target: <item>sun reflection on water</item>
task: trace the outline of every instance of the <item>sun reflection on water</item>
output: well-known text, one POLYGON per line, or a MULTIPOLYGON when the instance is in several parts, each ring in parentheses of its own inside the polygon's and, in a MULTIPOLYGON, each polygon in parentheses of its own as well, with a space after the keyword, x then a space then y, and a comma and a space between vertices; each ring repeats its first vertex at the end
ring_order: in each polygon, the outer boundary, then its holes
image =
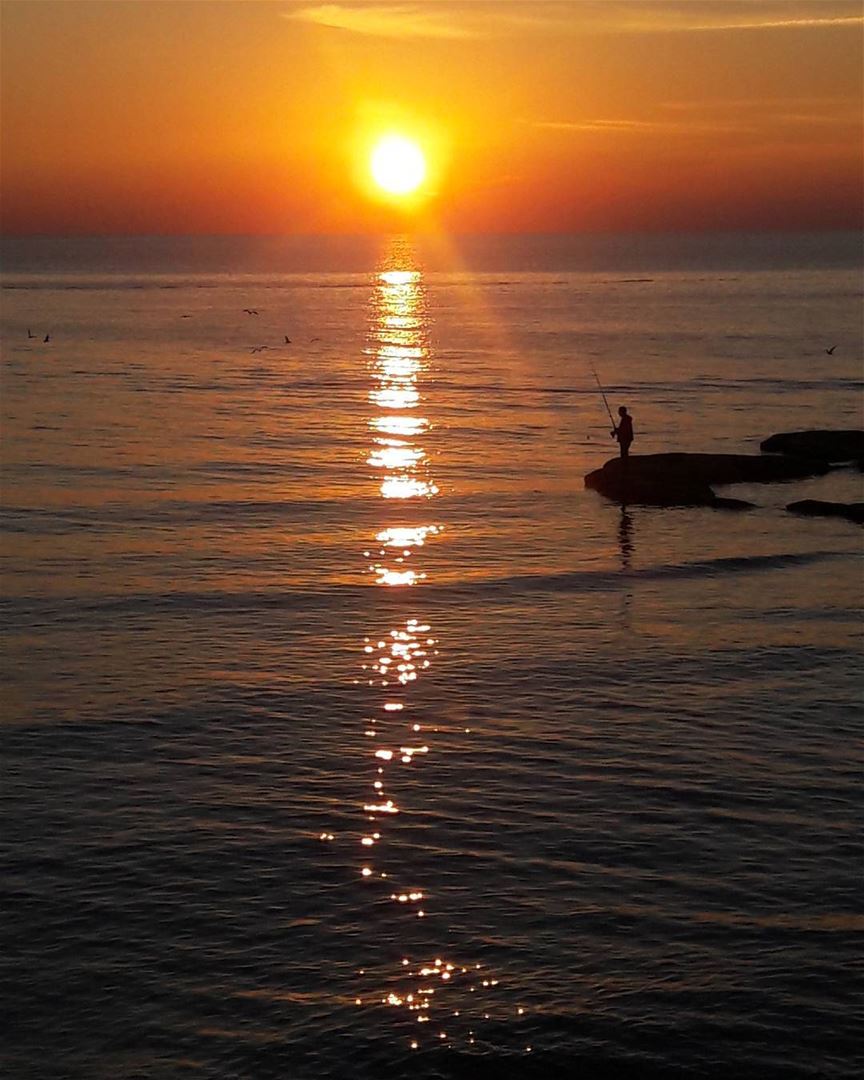
POLYGON ((391 440, 381 439, 381 448, 373 449, 366 463, 374 467, 392 470, 401 469, 408 469, 420 463, 425 458, 425 454, 421 449, 391 440))
POLYGON ((371 391, 370 396, 372 402, 382 408, 397 410, 415 408, 419 402, 419 396, 417 390, 410 386, 390 385, 385 383, 379 388, 371 391))
POLYGON ((361 804, 365 822, 358 838, 358 874, 364 889, 380 889, 377 903, 393 905, 393 918, 388 921, 388 941, 405 950, 399 962, 386 961, 358 973, 365 980, 355 1005, 399 1009, 406 1020, 424 1027, 405 1032, 412 1050, 424 1045, 474 1045, 477 1025, 492 1007, 487 995, 499 980, 481 976, 479 964, 461 962, 429 942, 453 937, 445 924, 437 932, 435 885, 414 880, 401 826, 407 774, 397 770, 422 769, 433 764, 439 727, 429 721, 416 696, 418 681, 429 671, 440 651, 434 627, 417 612, 428 570, 418 561, 446 532, 433 507, 440 490, 433 474, 433 457, 420 440, 433 429, 429 417, 418 414, 432 405, 425 382, 430 370, 426 300, 422 276, 410 251, 396 243, 375 280, 367 352, 371 445, 366 458, 371 491, 383 519, 363 555, 374 584, 410 598, 412 614, 404 614, 382 631, 370 632, 362 644, 361 676, 357 681, 376 695, 363 720, 370 770, 368 794, 361 804), (401 852, 398 858, 388 854, 388 840, 401 852), (415 521, 419 511, 426 518, 421 525, 415 521), (400 930, 399 918, 408 920, 400 930))
POLYGON ((423 479, 408 475, 388 475, 382 482, 380 486, 381 495, 389 499, 406 499, 422 497, 429 497, 438 493, 438 486, 423 479))
MULTIPOLYGON (((419 282, 421 276, 420 271, 416 269, 404 270, 398 270, 395 269, 383 271, 378 275, 381 281, 390 286, 405 286, 415 282, 419 282)), ((407 316, 414 313, 409 310, 405 312, 398 312, 398 314, 407 316)), ((403 251, 401 257, 413 257, 403 251)), ((400 256, 394 253, 395 257, 400 257, 400 256)))
POLYGON ((416 436, 428 427, 428 420, 422 417, 391 415, 372 417, 370 427, 382 433, 387 434, 407 436, 416 436))

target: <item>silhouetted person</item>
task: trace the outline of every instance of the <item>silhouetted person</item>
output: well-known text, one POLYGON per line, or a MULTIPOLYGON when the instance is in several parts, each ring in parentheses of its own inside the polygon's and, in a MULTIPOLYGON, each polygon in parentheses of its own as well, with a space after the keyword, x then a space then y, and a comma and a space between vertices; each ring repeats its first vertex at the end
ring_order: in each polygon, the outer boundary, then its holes
POLYGON ((614 429, 612 433, 613 437, 616 438, 619 444, 620 456, 626 459, 629 455, 629 448, 634 438, 632 418, 628 413, 626 407, 622 406, 618 409, 620 419, 618 424, 614 429))

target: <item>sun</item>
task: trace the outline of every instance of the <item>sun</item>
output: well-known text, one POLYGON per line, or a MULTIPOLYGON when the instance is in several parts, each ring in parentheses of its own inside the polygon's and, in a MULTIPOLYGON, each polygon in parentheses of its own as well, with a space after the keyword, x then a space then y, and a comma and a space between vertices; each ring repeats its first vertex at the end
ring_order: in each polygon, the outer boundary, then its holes
POLYGON ((380 189, 391 195, 408 195, 416 191, 425 179, 427 170, 425 156, 417 143, 400 135, 388 135, 380 139, 375 145, 371 153, 369 164, 372 177, 380 189))

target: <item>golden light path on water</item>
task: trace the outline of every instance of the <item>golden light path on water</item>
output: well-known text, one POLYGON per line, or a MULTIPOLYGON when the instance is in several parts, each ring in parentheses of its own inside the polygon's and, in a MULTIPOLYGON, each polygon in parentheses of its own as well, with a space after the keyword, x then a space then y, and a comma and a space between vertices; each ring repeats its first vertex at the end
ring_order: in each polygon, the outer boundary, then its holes
MULTIPOLYGON (((397 871, 385 856, 388 838, 397 834, 402 807, 390 791, 392 770, 424 766, 434 755, 438 728, 412 707, 411 687, 433 666, 439 644, 432 627, 417 611, 422 591, 415 588, 428 577, 420 561, 425 546, 438 540, 446 530, 432 508, 439 492, 422 439, 430 430, 422 384, 430 366, 425 288, 410 248, 395 241, 374 284, 367 353, 371 445, 366 462, 381 511, 380 526, 370 538, 365 567, 377 587, 405 590, 405 616, 363 641, 362 677, 356 680, 381 694, 364 719, 364 735, 369 739, 369 792, 362 806, 366 827, 360 837, 359 874, 366 888, 380 888, 382 901, 389 901, 396 910, 389 931, 404 941, 404 952, 394 969, 366 970, 356 1005, 379 1009, 383 1006, 403 1010, 411 1024, 407 1040, 411 1049, 432 1045, 470 1046, 479 1038, 476 1021, 487 1015, 477 997, 499 983, 481 971, 481 964, 461 962, 442 947, 428 951, 429 934, 399 933, 398 919, 435 920, 435 886, 409 879, 410 869, 402 860, 397 871), (470 993, 479 1007, 464 1008, 470 993), (459 997, 447 1001, 451 988, 459 997)), ((448 938, 446 927, 440 933, 442 942, 448 938)))

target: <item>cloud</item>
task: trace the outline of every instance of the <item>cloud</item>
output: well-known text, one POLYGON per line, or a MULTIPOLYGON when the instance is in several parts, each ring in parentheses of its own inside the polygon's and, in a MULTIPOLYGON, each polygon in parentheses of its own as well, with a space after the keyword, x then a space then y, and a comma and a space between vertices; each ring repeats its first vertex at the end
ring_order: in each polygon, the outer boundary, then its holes
POLYGON ((583 31, 616 33, 678 33, 828 28, 861 26, 864 22, 859 3, 846 0, 735 0, 646 0, 609 0, 604 3, 590 1, 573 6, 573 26, 583 31))
POLYGON ((701 100, 666 101, 659 103, 662 109, 678 112, 703 112, 737 110, 765 112, 795 108, 806 108, 833 114, 839 109, 857 108, 857 102, 850 102, 849 96, 802 96, 734 98, 708 98, 701 100))
POLYGON ((298 4, 283 12, 284 18, 362 35, 399 39, 439 39, 462 40, 511 36, 526 33, 564 33, 581 29, 580 15, 608 3, 615 6, 620 0, 595 0, 414 0, 343 0, 342 3, 314 3, 298 4))
POLYGON ((454 22, 445 10, 427 5, 403 4, 382 4, 355 6, 334 3, 301 7, 285 13, 284 17, 294 20, 368 36, 392 38, 424 38, 461 39, 474 36, 469 29, 454 22))
POLYGON ((821 28, 860 25, 864 24, 864 16, 854 16, 826 17, 793 18, 773 20, 757 19, 736 22, 721 20, 714 22, 687 24, 676 27, 668 27, 664 29, 677 29, 698 32, 748 30, 821 28))
POLYGON ((524 122, 533 127, 548 130, 618 134, 658 134, 687 136, 722 133, 752 133, 753 129, 739 124, 705 123, 687 121, 630 119, 594 119, 590 120, 559 121, 555 120, 529 120, 524 122))
POLYGON ((835 28, 860 27, 864 22, 859 4, 841 0, 751 0, 614 0, 421 0, 412 3, 401 0, 372 0, 368 2, 345 0, 341 3, 316 3, 297 5, 282 13, 286 19, 362 35, 398 39, 425 39, 462 40, 530 34, 641 34, 835 28))
POLYGON ((794 96, 759 99, 713 99, 700 102, 664 102, 658 108, 677 117, 687 117, 699 124, 707 124, 715 117, 721 120, 728 116, 737 116, 750 126, 750 130, 757 129, 767 132, 789 125, 800 131, 807 129, 834 129, 847 131, 850 137, 855 138, 862 127, 860 100, 856 97, 794 96))
POLYGON ((521 119, 521 123, 532 128, 564 132, 636 136, 646 134, 676 137, 695 137, 720 134, 745 136, 770 133, 789 126, 801 131, 808 128, 857 130, 862 124, 859 102, 841 98, 791 96, 772 99, 717 99, 700 102, 665 102, 657 106, 658 114, 651 118, 623 118, 521 119))

